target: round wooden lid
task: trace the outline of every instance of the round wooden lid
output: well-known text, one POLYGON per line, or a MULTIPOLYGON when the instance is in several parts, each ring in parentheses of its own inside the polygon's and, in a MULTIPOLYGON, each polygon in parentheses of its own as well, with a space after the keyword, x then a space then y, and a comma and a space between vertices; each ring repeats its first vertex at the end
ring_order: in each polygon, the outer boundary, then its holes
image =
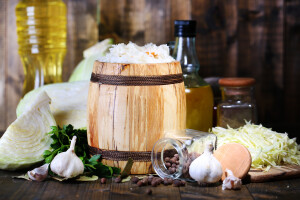
POLYGON ((229 86, 233 87, 250 86, 255 84, 255 79, 253 78, 223 78, 219 79, 219 85, 222 86, 229 86))
POLYGON ((235 176, 241 179, 246 176, 248 172, 250 169, 252 161, 251 155, 247 148, 244 146, 240 144, 236 143, 229 143, 223 145, 217 149, 214 153, 214 155, 219 162, 221 163, 223 172, 222 179, 223 181, 225 178, 225 169, 228 169, 232 171, 234 175, 235 176))

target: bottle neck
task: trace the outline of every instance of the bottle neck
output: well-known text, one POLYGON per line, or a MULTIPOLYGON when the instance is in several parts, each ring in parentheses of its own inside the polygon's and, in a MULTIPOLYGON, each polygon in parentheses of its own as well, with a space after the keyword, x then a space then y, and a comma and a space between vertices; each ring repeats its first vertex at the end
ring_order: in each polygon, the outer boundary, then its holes
POLYGON ((197 74, 199 70, 200 67, 196 52, 195 43, 195 37, 176 37, 175 46, 173 54, 173 56, 178 62, 179 60, 182 68, 183 74, 189 74, 193 73, 197 74))

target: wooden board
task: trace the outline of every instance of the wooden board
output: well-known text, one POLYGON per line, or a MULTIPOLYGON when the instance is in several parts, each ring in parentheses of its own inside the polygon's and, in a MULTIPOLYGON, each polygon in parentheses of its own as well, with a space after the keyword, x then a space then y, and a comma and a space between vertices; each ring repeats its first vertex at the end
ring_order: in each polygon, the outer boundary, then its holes
POLYGON ((250 170, 247 177, 244 179, 247 181, 249 181, 253 183, 273 181, 276 180, 281 180, 293 178, 300 177, 300 166, 296 165, 283 165, 285 166, 276 167, 272 167, 268 172, 264 172, 260 170, 258 170, 250 169, 250 170))
POLYGON ((246 176, 251 166, 251 155, 247 148, 240 144, 236 143, 229 143, 223 145, 217 149, 214 153, 214 155, 219 162, 221 163, 223 172, 222 179, 223 180, 224 180, 226 176, 225 174, 225 170, 228 169, 232 171, 235 176, 242 179, 242 178, 246 176))

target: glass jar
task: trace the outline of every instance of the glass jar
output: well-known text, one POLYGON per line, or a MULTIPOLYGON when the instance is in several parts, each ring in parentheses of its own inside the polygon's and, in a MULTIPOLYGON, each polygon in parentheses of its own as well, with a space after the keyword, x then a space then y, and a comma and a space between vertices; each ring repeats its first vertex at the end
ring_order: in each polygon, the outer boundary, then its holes
POLYGON ((257 123, 256 105, 254 97, 254 89, 255 79, 251 78, 223 78, 219 80, 220 90, 221 88, 222 101, 218 104, 217 111, 217 126, 227 128, 228 125, 232 128, 238 128, 246 124, 246 121, 250 121, 253 123, 257 123))
POLYGON ((164 138, 159 140, 154 144, 151 155, 151 159, 152 165, 156 173, 162 178, 183 179, 189 181, 194 181, 189 175, 189 166, 194 159, 201 155, 204 151, 205 146, 208 142, 213 144, 215 150, 216 149, 217 139, 216 135, 210 133, 189 129, 181 131, 172 131, 166 133, 164 138))

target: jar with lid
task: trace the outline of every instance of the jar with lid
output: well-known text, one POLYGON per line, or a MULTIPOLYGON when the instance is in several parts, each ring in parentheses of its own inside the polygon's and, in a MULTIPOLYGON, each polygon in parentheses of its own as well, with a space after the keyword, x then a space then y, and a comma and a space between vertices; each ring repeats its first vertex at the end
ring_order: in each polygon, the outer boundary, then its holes
POLYGON ((186 119, 186 128, 193 129, 203 131, 207 131, 212 128, 213 112, 213 95, 212 90, 209 84, 204 81, 199 75, 200 64, 198 60, 195 46, 196 30, 196 20, 177 20, 174 22, 175 28, 174 34, 176 38, 174 50, 172 55, 176 60, 180 62, 182 70, 185 87, 187 116, 186 119))
POLYGON ((204 152, 205 146, 208 143, 212 143, 215 150, 216 149, 217 139, 216 135, 209 133, 204 132, 190 129, 178 131, 170 131, 165 134, 165 138, 158 140, 154 145, 151 154, 151 160, 154 171, 162 178, 183 179, 189 181, 194 181, 189 174, 189 167, 193 160, 194 160, 204 152))
POLYGON ((246 124, 246 121, 250 121, 253 123, 257 123, 256 105, 254 97, 254 89, 255 79, 251 78, 221 78, 219 80, 220 90, 221 88, 222 101, 218 104, 217 109, 217 126, 227 128, 228 125, 232 128, 238 128, 246 124))

